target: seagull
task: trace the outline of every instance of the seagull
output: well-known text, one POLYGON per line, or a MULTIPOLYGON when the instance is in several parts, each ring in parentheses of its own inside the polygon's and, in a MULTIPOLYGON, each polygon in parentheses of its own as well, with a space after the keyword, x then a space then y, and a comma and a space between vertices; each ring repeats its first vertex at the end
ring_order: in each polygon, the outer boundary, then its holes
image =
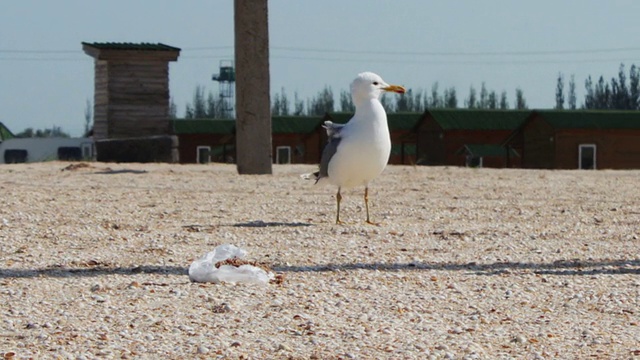
POLYGON ((337 203, 336 224, 342 224, 340 217, 341 190, 359 186, 365 186, 364 197, 366 212, 366 223, 375 224, 370 220, 368 199, 368 187, 370 182, 383 172, 388 162, 391 149, 391 142, 386 113, 379 99, 384 92, 392 92, 403 94, 406 90, 403 86, 387 84, 379 75, 371 72, 364 72, 357 75, 351 86, 351 94, 355 109, 355 115, 345 124, 335 124, 330 121, 325 121, 323 126, 326 130, 328 137, 328 142, 323 151, 318 171, 314 173, 303 175, 303 178, 315 180, 317 184, 328 183, 338 187, 336 198, 337 203))

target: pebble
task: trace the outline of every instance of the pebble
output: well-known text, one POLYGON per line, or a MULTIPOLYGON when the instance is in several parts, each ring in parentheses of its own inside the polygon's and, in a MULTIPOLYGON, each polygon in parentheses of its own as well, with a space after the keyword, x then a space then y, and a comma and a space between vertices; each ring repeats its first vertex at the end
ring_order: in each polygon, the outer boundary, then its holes
POLYGON ((103 303, 107 301, 107 298, 102 296, 97 295, 93 295, 92 298, 94 300, 99 303, 103 303))
POLYGON ((527 342, 527 338, 521 335, 518 335, 514 337, 513 342, 520 343, 518 344, 523 344, 527 342))

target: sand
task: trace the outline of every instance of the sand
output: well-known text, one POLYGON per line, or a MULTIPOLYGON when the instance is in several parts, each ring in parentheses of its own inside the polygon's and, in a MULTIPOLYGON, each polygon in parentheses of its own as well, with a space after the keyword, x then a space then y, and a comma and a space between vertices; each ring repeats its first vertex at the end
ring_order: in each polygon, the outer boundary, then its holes
POLYGON ((7 359, 198 359, 640 359, 640 171, 564 171, 391 166, 370 186, 372 220, 381 222, 379 226, 364 224, 363 188, 343 191, 342 219, 349 224, 335 225, 335 189, 302 180, 298 175, 315 169, 310 165, 274 166, 274 175, 239 176, 232 165, 118 164, 51 162, 0 166, 0 353, 7 359), (193 283, 186 273, 191 262, 222 244, 233 244, 248 251, 247 259, 268 265, 283 281, 266 285, 193 283))

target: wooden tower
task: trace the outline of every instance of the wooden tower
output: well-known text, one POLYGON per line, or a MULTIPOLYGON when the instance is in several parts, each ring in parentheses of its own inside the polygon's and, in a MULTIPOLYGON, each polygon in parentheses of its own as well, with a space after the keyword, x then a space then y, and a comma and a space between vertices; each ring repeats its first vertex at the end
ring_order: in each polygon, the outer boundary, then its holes
POLYGON ((177 60, 180 52, 179 48, 162 44, 138 43, 90 43, 82 42, 84 52, 95 59, 94 127, 93 132, 95 140, 165 135, 170 133, 169 108, 170 99, 169 90, 169 62, 177 60))

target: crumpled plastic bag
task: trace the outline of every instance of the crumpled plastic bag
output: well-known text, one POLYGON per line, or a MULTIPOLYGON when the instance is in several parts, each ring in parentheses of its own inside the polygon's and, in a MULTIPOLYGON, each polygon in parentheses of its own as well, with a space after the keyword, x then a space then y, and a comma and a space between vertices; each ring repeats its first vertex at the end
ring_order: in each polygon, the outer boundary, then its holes
POLYGON ((217 247, 213 250, 191 264, 189 268, 189 277, 191 281, 198 282, 207 282, 218 283, 222 282, 233 283, 242 283, 266 285, 270 280, 274 278, 274 274, 252 265, 242 265, 238 267, 230 265, 222 265, 216 269, 215 264, 224 260, 236 258, 240 259, 245 257, 247 253, 245 250, 230 244, 224 244, 217 247))

